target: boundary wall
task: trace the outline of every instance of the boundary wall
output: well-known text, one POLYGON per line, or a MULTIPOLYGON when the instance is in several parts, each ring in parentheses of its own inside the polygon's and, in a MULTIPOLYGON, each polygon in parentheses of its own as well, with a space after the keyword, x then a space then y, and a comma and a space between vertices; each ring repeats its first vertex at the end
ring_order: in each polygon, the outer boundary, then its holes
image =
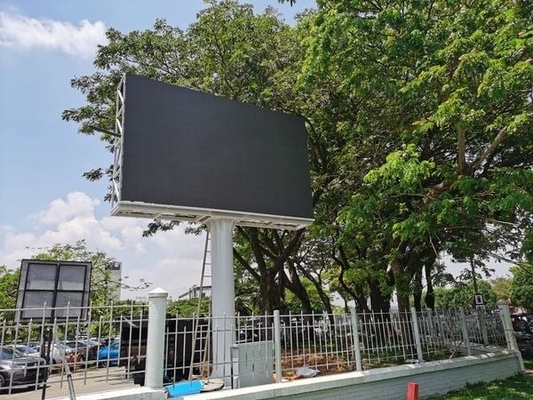
MULTIPOLYGON (((212 400, 219 399, 230 400, 299 399, 312 400, 385 399, 390 400, 406 398, 407 386, 409 382, 419 383, 419 398, 422 399, 460 389, 465 385, 504 379, 523 372, 523 363, 519 351, 505 350, 494 353, 490 353, 468 356, 445 360, 374 369, 360 372, 350 372, 333 375, 323 376, 275 384, 276 383, 246 388, 227 390, 177 397, 181 400, 212 400)), ((161 390, 153 390, 146 388, 135 390, 130 390, 96 393, 88 395, 76 396, 80 400, 93 400, 110 399, 117 400, 135 399, 144 400, 159 400, 166 397, 161 390)))

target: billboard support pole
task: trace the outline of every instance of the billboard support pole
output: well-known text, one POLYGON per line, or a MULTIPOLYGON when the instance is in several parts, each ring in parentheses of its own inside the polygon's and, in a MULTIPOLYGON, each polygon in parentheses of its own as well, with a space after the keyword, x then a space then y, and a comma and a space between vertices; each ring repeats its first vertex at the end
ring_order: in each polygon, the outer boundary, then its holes
POLYGON ((211 242, 212 285, 211 294, 213 324, 212 328, 213 332, 218 332, 213 341, 213 366, 212 377, 225 378, 225 386, 230 386, 231 366, 231 347, 235 341, 235 317, 233 255, 233 236, 234 220, 225 218, 212 218, 207 225, 210 232, 211 242))
POLYGON ((147 335, 146 371, 145 380, 145 386, 154 389, 162 389, 163 385, 165 342, 162 338, 165 338, 165 325, 167 302, 168 293, 160 288, 156 288, 148 294, 149 300, 148 330, 147 335))

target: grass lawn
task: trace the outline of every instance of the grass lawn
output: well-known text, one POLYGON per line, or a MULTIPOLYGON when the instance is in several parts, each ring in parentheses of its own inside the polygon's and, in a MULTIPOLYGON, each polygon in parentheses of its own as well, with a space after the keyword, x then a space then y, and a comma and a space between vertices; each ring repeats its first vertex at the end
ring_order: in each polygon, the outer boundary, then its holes
MULTIPOLYGON (((430 400, 458 400, 462 399, 497 400, 508 400, 533 399, 533 374, 531 375, 518 375, 505 380, 479 384, 470 385, 459 391, 451 392, 443 396, 431 397, 430 400)), ((524 360, 525 369, 533 369, 533 360, 524 360)))

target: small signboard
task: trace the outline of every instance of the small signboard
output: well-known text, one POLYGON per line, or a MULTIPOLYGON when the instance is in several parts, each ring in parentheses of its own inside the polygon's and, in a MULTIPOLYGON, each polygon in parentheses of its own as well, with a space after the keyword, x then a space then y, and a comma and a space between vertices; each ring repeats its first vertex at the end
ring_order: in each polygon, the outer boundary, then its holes
POLYGON ((477 293, 475 294, 474 295, 474 304, 475 308, 480 309, 481 309, 485 307, 484 303, 484 299, 482 294, 477 293))
POLYGON ((45 318, 50 319, 86 319, 92 263, 88 262, 59 261, 22 260, 17 299, 16 321, 45 318))

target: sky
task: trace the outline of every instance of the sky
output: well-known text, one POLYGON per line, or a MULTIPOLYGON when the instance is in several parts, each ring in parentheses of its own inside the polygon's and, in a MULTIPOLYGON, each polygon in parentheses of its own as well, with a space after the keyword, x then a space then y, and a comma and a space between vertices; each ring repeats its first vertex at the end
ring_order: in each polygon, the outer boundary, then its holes
MULTIPOLYGON (((122 262, 122 273, 125 284, 136 286, 142 277, 153 284, 149 289, 142 291, 122 291, 122 298, 146 298, 148 292, 158 287, 167 291, 172 298, 176 298, 200 281, 205 238, 187 235, 180 229, 143 238, 141 234, 150 220, 110 216, 110 204, 102 201, 107 189, 107 182, 89 182, 81 175, 91 169, 112 164, 113 158, 98 137, 77 134, 78 124, 62 121, 61 114, 65 109, 80 107, 85 103, 82 94, 69 86, 72 78, 97 72, 92 63, 98 45, 106 44, 105 31, 111 27, 122 32, 151 29, 156 19, 161 18, 183 29, 196 20, 197 12, 206 7, 202 0, 46 0, 0 0, 0 264, 12 269, 18 268, 22 259, 28 258, 55 244, 72 244, 84 238, 90 251, 102 251, 122 262)), ((314 6, 313 0, 299 0, 294 8, 273 0, 249 1, 259 13, 269 4, 278 9, 289 24, 296 13, 314 6)))

